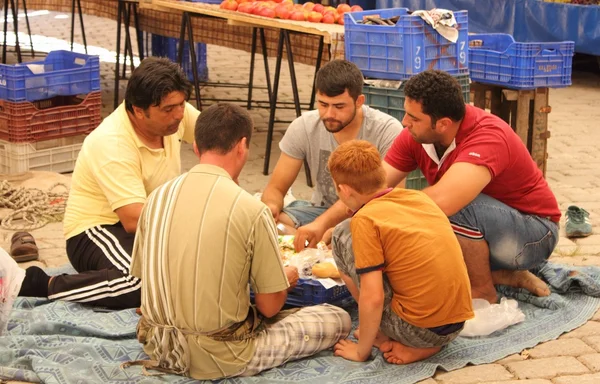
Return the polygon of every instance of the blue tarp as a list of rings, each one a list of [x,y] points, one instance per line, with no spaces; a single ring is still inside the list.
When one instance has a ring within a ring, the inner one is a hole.
[[[516,41],[529,42],[542,42],[575,41],[575,51],[600,56],[600,6],[588,5],[580,5],[544,2],[539,0],[377,0],[377,9],[404,7],[414,10],[420,9],[443,8],[451,10],[467,10],[469,14],[469,32],[482,33],[507,33],[513,35]]]

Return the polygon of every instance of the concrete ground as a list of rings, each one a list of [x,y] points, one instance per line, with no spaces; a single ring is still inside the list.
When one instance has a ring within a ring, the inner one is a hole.
[[[587,209],[596,228],[600,225],[600,157],[597,152],[597,144],[600,140],[600,109],[597,104],[600,94],[600,73],[575,72],[573,76],[573,86],[563,89],[553,89],[550,93],[551,112],[549,116],[549,128],[552,134],[548,142],[548,165],[547,178],[564,213],[569,205],[576,204]],[[600,311],[590,321],[578,329],[563,335],[558,339],[541,344],[527,352],[511,356],[491,364],[469,367],[447,373],[442,371],[422,383],[468,383],[537,384],[600,383]],[[85,23],[90,52],[101,56],[101,74],[104,117],[112,110],[114,55],[116,22],[109,20],[85,15]],[[29,14],[35,49],[43,51],[68,47],[70,16],[52,12],[37,11]],[[216,46],[208,46],[208,62],[210,81],[244,82],[249,68],[249,53]],[[241,185],[252,193],[262,191],[269,177],[262,175],[268,109],[253,109],[252,114],[258,131],[253,138],[251,157],[240,179]],[[567,239],[562,228],[560,241],[550,261],[578,265],[600,265],[600,234],[597,229],[592,236],[574,241]],[[44,267],[55,267],[68,263],[61,223],[53,223],[32,232],[40,248],[40,260],[22,265],[38,265]],[[296,64],[302,99],[308,101],[314,70],[309,65]],[[231,88],[206,88],[202,90],[203,97],[237,98],[244,99],[247,89]],[[302,172],[294,183],[293,192],[296,197],[306,198],[311,195]],[[292,100],[291,89],[286,65],[284,66],[280,100]],[[187,170],[197,163],[190,146],[182,147],[183,170]],[[272,169],[279,155],[277,144],[287,125],[277,124],[271,164]],[[9,250],[11,231],[0,230],[0,246]],[[294,112],[278,109],[278,118],[285,121],[294,118]],[[39,183],[49,186],[48,175],[28,181],[29,186]],[[258,84],[264,85],[264,74],[261,75],[262,57],[257,59]],[[266,99],[266,92],[257,90],[254,97]],[[26,35],[20,35],[20,41],[28,41]],[[83,52],[83,47],[76,43],[76,50]],[[121,82],[121,95],[127,83]],[[20,30],[25,30],[22,17]],[[274,59],[269,62],[274,69]],[[77,33],[76,40],[82,41]]]

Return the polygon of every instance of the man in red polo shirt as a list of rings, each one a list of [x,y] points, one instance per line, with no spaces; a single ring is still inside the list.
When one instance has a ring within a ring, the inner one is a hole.
[[[558,240],[558,224],[561,214],[555,197],[522,141],[505,121],[478,108],[465,104],[459,83],[447,73],[438,71],[426,71],[413,77],[405,83],[405,116],[402,123],[405,128],[395,140],[384,161],[389,186],[396,186],[412,171],[419,168],[431,186],[424,190],[448,216],[462,249],[470,280],[473,298],[484,298],[493,303],[497,300],[494,284],[502,284],[524,288],[539,296],[547,296],[550,292],[545,283],[528,271],[546,261],[551,254]]]

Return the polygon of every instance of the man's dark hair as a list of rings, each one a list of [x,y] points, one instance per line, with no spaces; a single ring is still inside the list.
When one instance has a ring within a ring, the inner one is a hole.
[[[191,85],[186,75],[178,64],[173,62],[166,58],[156,57],[148,57],[142,61],[140,65],[134,70],[128,82],[125,97],[125,101],[126,109],[133,113],[133,106],[146,110],[151,106],[159,106],[163,98],[172,92],[178,91],[184,93],[187,101],[191,92]]]
[[[457,80],[446,72],[435,70],[427,70],[412,77],[405,83],[404,92],[405,96],[421,103],[423,113],[430,116],[433,124],[441,118],[447,117],[456,122],[462,120],[466,114],[466,109],[461,87]]]
[[[197,120],[195,128],[195,140],[199,153],[201,154],[207,151],[215,151],[221,154],[225,154],[231,150],[241,139],[245,137],[247,146],[249,146],[253,128],[253,121],[248,111],[237,105],[228,103],[217,103],[202,111]]]
[[[345,60],[334,60],[329,62],[319,69],[316,75],[316,80],[315,87],[317,91],[329,97],[333,97],[341,95],[347,90],[354,101],[362,94],[364,79],[360,70],[355,64]]]

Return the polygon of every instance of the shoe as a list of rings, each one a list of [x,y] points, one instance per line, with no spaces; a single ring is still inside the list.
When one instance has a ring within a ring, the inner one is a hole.
[[[39,256],[38,248],[34,238],[30,233],[26,232],[17,232],[12,235],[11,241],[11,246],[10,253],[14,260],[18,262],[24,262],[28,261],[37,260]]]
[[[592,227],[591,223],[589,219],[589,213],[585,210],[576,206],[569,206],[566,215],[566,234],[568,238],[573,238],[586,237],[592,234]]]

